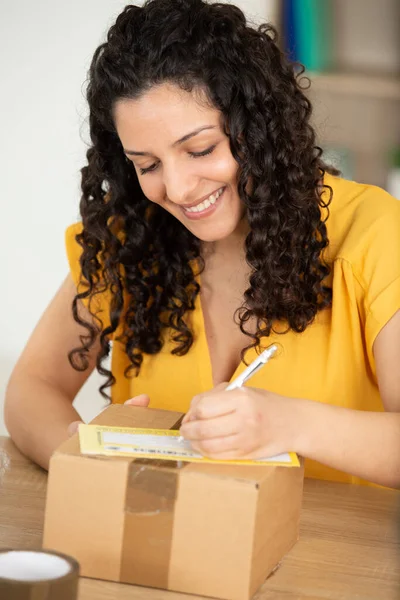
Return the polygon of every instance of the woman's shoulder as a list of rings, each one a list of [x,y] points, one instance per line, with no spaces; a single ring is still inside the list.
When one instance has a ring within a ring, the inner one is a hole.
[[[367,184],[334,176],[327,173],[324,177],[324,184],[332,189],[332,201],[330,206],[330,210],[335,217],[339,213],[343,220],[347,217],[371,219],[389,214],[400,214],[400,202],[385,190],[377,185]]]
[[[71,272],[75,281],[78,281],[80,277],[80,267],[79,262],[80,256],[82,252],[82,247],[77,243],[76,236],[82,232],[83,228],[82,222],[76,222],[69,225],[65,230],[65,245],[67,257],[69,264]]]
[[[326,174],[324,178],[325,187],[325,194],[331,189],[331,201],[329,207],[329,215],[326,222],[328,233],[330,259],[342,258],[351,262],[358,261],[368,249],[375,249],[379,252],[380,248],[387,247],[388,241],[397,243],[398,249],[400,245],[400,202],[379,186],[352,181]]]
[[[71,276],[76,286],[77,293],[87,292],[89,286],[87,280],[83,277],[82,270],[81,260],[83,249],[76,239],[76,236],[84,231],[82,222],[76,222],[69,225],[65,231],[65,248]],[[109,327],[110,323],[109,312],[110,312],[111,294],[109,288],[104,286],[100,277],[98,288],[95,284],[92,291],[88,296],[81,298],[82,302],[90,311],[94,315],[100,320],[102,329]],[[113,339],[111,334],[110,339]]]
[[[68,240],[70,239],[74,239],[74,238],[77,234],[82,232],[83,228],[83,224],[81,221],[77,221],[70,224],[66,227],[65,231],[65,235]]]
[[[72,254],[76,259],[76,255],[81,253],[82,249],[76,240],[76,236],[82,232],[83,228],[83,224],[79,221],[80,222],[75,222],[66,227],[64,236],[65,238],[65,243],[68,257]]]

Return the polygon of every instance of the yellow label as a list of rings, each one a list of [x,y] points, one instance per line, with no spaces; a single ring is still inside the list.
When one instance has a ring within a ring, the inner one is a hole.
[[[126,428],[80,424],[79,429],[80,450],[82,454],[93,455],[122,456],[136,458],[149,458],[169,460],[177,460],[191,462],[267,466],[299,467],[300,463],[296,453],[286,453],[266,458],[250,460],[220,460],[210,459],[192,450],[190,443],[182,438],[178,431],[160,429]]]

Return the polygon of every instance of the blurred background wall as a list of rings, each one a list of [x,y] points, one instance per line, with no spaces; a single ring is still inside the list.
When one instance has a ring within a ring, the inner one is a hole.
[[[0,316],[0,435],[6,432],[2,418],[2,405],[7,380],[16,361],[37,321],[68,271],[64,248],[64,229],[78,219],[79,187],[79,170],[85,163],[87,134],[84,83],[92,54],[116,16],[127,2],[122,0],[42,0],[38,2],[2,0],[0,7],[0,38],[2,143],[0,150],[0,171],[2,182],[0,233],[0,248],[3,259],[1,278]],[[254,23],[270,20],[276,25],[280,34],[282,47],[292,58],[305,64],[312,83],[309,93],[315,107],[313,121],[327,159],[341,168],[345,177],[383,186],[400,199],[400,53],[399,44],[400,0],[242,0],[236,2]],[[91,418],[104,406],[97,393],[100,378],[94,373],[78,396],[76,404],[85,420]]]
[[[1,274],[0,321],[0,435],[5,432],[3,420],[3,403],[6,384],[12,369],[38,319],[68,272],[64,243],[64,231],[69,224],[78,220],[80,169],[85,163],[87,132],[84,84],[92,55],[117,15],[128,2],[124,0],[41,0],[34,2],[27,0],[0,0],[0,54],[1,76],[0,112],[1,118],[0,173],[2,182],[1,199],[2,217],[0,221],[0,251],[3,258]],[[85,418],[90,419],[104,406],[97,393],[100,378],[94,373],[78,396],[77,404]]]

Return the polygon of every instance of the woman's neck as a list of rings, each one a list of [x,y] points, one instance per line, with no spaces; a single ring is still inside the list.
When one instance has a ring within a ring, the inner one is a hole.
[[[221,277],[224,279],[230,276],[234,272],[238,274],[241,273],[247,278],[250,269],[246,262],[245,253],[245,241],[246,237],[249,232],[249,224],[243,219],[235,231],[229,237],[213,242],[206,242],[202,244],[202,254],[205,264],[205,268],[202,276],[203,282],[210,276],[210,278]]]

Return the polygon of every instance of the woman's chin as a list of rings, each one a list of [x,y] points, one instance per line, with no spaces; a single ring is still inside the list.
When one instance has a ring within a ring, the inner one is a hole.
[[[238,226],[233,224],[231,227],[227,227],[225,223],[223,226],[215,224],[208,223],[207,226],[201,227],[199,226],[190,228],[193,234],[200,240],[204,242],[219,242],[228,239],[235,231]]]

